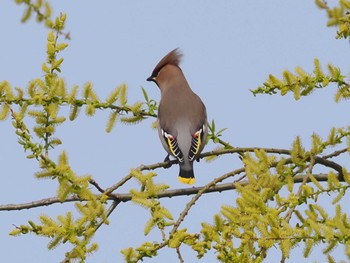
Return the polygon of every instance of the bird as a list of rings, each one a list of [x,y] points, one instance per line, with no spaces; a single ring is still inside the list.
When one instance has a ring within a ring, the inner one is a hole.
[[[180,167],[178,178],[179,182],[191,185],[195,183],[195,179],[193,167],[194,160],[199,160],[198,157],[205,145],[208,133],[208,128],[206,107],[198,95],[193,92],[188,83],[179,65],[183,54],[176,48],[163,57],[154,69],[151,76],[146,79],[153,82],[159,87],[161,94],[160,101],[158,107],[157,128],[159,137],[162,145],[168,154],[164,161],[169,161],[169,154],[177,159]]]

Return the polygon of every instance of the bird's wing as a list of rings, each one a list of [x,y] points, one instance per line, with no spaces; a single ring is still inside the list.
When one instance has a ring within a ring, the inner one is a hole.
[[[202,143],[206,143],[203,140],[204,135],[204,131],[205,127],[204,126],[201,128],[192,135],[192,140],[191,147],[189,153],[189,160],[192,161],[193,161],[199,152],[199,151],[201,148]]]
[[[176,137],[167,132],[162,129],[161,132],[161,133],[167,144],[170,150],[174,157],[176,157],[181,164],[184,160],[184,157],[182,152],[179,147],[178,144]]]

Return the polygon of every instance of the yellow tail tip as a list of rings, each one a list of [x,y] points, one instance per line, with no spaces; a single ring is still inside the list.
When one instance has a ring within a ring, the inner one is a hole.
[[[179,175],[178,180],[178,181],[182,183],[191,185],[195,183],[195,178],[188,178],[180,177]]]

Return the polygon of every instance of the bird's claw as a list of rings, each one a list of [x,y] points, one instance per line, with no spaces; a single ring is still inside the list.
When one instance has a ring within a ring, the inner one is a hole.
[[[167,163],[164,167],[166,169],[171,167],[172,165],[170,161],[169,154],[165,157],[164,162],[168,162]]]

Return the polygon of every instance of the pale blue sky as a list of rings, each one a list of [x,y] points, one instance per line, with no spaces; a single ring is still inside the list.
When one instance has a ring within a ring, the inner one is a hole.
[[[342,68],[344,74],[349,74],[350,45],[348,41],[335,40],[335,29],[326,27],[326,14],[317,8],[312,1],[281,1],[277,0],[265,1],[184,1],[89,1],[53,1],[54,12],[67,12],[67,30],[71,33],[72,39],[63,55],[62,75],[70,87],[91,81],[99,98],[106,98],[115,87],[123,83],[128,85],[130,103],[143,99],[140,87],[144,87],[152,98],[159,100],[159,91],[155,84],[145,81],[158,61],[171,50],[179,46],[184,54],[182,68],[191,86],[206,104],[209,118],[215,120],[218,127],[228,129],[222,138],[236,146],[252,146],[289,148],[296,135],[300,135],[307,146],[310,135],[315,131],[325,137],[333,126],[338,127],[348,125],[347,115],[350,106],[345,102],[334,104],[332,88],[295,102],[291,96],[263,96],[253,97],[249,90],[261,85],[270,73],[279,76],[284,69],[294,70],[297,65],[310,72],[313,67],[313,58],[318,57],[324,66],[330,62]],[[126,175],[130,169],[141,164],[151,164],[163,160],[165,153],[154,130],[150,129],[153,119],[146,120],[137,126],[117,125],[109,135],[104,132],[109,112],[100,112],[90,119],[81,114],[77,121],[66,123],[56,131],[63,143],[52,155],[67,150],[72,168],[80,175],[89,174],[103,187],[110,186]],[[31,79],[42,76],[41,65],[45,58],[47,29],[32,20],[23,25],[19,22],[24,8],[16,5],[12,1],[2,1],[0,11],[0,81],[7,80],[13,86],[25,87]],[[26,202],[53,196],[56,188],[56,181],[37,181],[33,174],[39,170],[35,162],[26,159],[22,149],[18,144],[9,120],[0,123],[0,161],[2,179],[0,195],[1,204]],[[43,213],[54,216],[72,208],[72,203],[17,212],[1,212],[1,229],[0,233],[1,257],[4,262],[59,262],[69,246],[63,246],[48,252],[46,247],[48,240],[29,235],[16,238],[7,236],[14,225],[24,224],[30,219],[37,221],[38,216]],[[100,248],[87,262],[121,262],[120,249],[139,245],[146,240],[161,240],[156,230],[148,238],[143,236],[144,222],[149,218],[148,211],[131,203],[121,204],[111,216],[109,226],[102,226],[94,240],[100,243]],[[221,204],[233,204],[236,195],[234,191],[204,196],[190,212],[182,226],[192,231],[199,231],[201,221],[212,222],[212,215],[219,211]],[[239,167],[240,163],[235,155],[222,157],[211,163],[195,163],[196,186],[204,185],[214,178]],[[177,182],[178,166],[165,170],[158,170],[157,182],[166,182],[173,188],[185,187]],[[176,218],[191,197],[182,197],[162,200]],[[162,250],[159,257],[143,262],[177,262],[175,251]],[[320,254],[316,252],[308,260],[301,258],[301,248],[296,248],[291,255],[300,262],[313,262]],[[184,248],[183,253],[185,262],[196,262],[195,253]],[[279,254],[276,250],[271,252],[266,262],[273,262]],[[339,247],[336,259],[345,259],[343,249]],[[215,255],[209,255],[200,262],[213,262]],[[136,186],[130,182],[122,191]],[[215,145],[209,144],[205,150],[212,150]],[[331,205],[328,212],[333,213]]]

